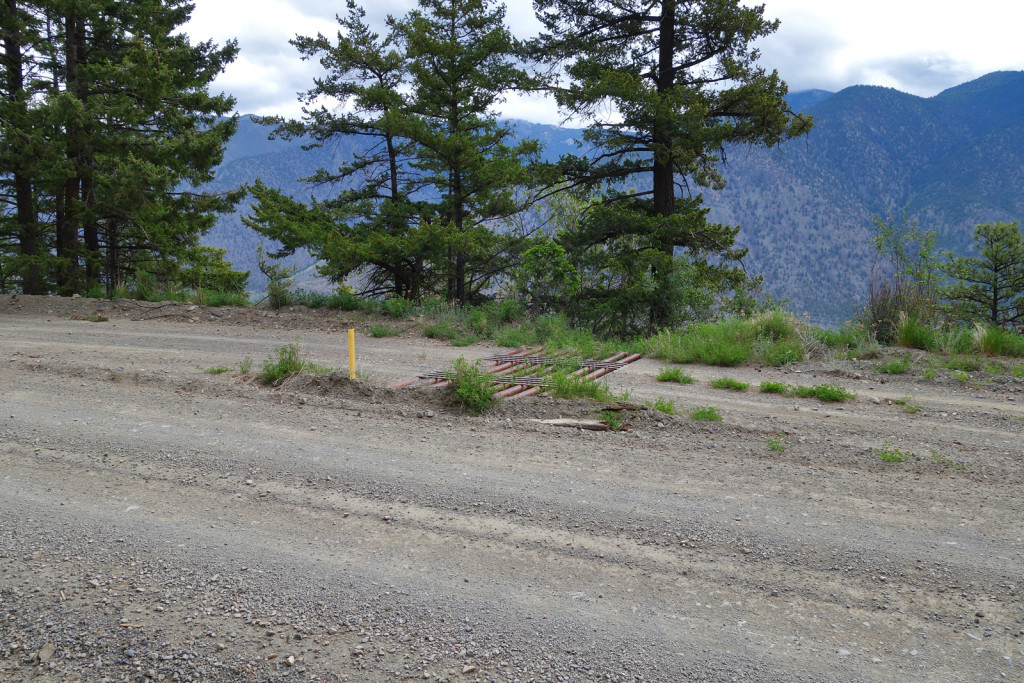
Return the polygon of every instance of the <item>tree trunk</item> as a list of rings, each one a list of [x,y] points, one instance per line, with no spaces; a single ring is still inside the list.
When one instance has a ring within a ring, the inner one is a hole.
[[[56,222],[57,235],[56,244],[57,256],[62,262],[57,271],[58,290],[65,296],[81,291],[79,272],[79,207],[81,187],[80,167],[82,159],[81,127],[76,121],[68,121],[67,126],[67,154],[75,171],[65,181]],[[65,75],[67,86],[72,94],[78,96],[83,89],[77,68],[84,51],[84,28],[80,19],[72,13],[64,18],[65,28]]]
[[[653,209],[656,216],[668,217],[674,215],[676,202],[672,153],[674,142],[666,117],[660,116],[655,120],[652,130],[652,140],[655,151],[652,162],[653,174]],[[675,78],[673,72],[675,52],[675,14],[676,0],[663,0],[658,37],[659,56],[656,86],[658,93],[666,93],[674,86]],[[660,248],[669,261],[663,268],[654,268],[655,281],[663,285],[667,284],[673,269],[672,259],[675,245],[671,234],[662,231]],[[650,309],[649,326],[654,329],[663,324],[669,317],[672,305],[664,296],[659,296]]]

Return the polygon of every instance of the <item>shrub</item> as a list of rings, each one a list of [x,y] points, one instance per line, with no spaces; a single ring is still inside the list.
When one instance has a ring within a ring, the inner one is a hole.
[[[690,417],[695,420],[702,421],[722,421],[722,418],[715,407],[705,407],[703,408],[698,408],[691,412]]]
[[[199,304],[213,307],[230,306],[246,306],[250,304],[248,294],[244,292],[240,293],[228,292],[217,290],[201,290],[196,293],[195,301]]]
[[[289,299],[290,305],[302,305],[312,309],[322,308],[326,304],[328,296],[324,294],[303,289],[295,289],[290,292]]]
[[[690,375],[686,373],[679,367],[670,367],[666,366],[661,370],[657,376],[657,380],[663,382],[673,382],[681,384],[690,384],[695,382],[695,379]]]
[[[406,319],[411,312],[414,305],[411,300],[400,297],[394,297],[383,300],[380,304],[380,309],[384,314],[397,319]]]
[[[327,296],[325,302],[326,307],[332,310],[351,311],[359,310],[364,307],[364,303],[353,293],[347,291],[343,291]]]
[[[785,383],[770,380],[761,382],[760,386],[760,390],[762,393],[777,394],[788,394],[791,388]]]
[[[452,363],[451,370],[447,373],[451,382],[450,386],[457,400],[469,412],[476,415],[481,414],[500,399],[495,396],[495,386],[492,381],[492,376],[477,361],[471,364],[464,358],[459,358]]]
[[[710,385],[715,388],[741,392],[745,391],[749,388],[749,384],[741,382],[732,378],[723,377],[709,381]]]
[[[764,437],[764,439],[771,450],[779,452],[784,452],[788,446],[782,436],[772,436],[768,437]]]

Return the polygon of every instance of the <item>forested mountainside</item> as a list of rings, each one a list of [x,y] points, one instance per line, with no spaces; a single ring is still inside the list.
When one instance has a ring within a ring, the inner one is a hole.
[[[940,248],[962,252],[968,247],[973,226],[979,222],[1023,220],[1024,212],[1024,72],[997,72],[926,99],[882,87],[856,86],[834,93],[811,91],[791,94],[791,106],[815,117],[816,128],[808,135],[775,149],[729,148],[725,175],[729,185],[722,191],[704,193],[714,221],[741,225],[740,242],[751,249],[744,265],[753,274],[764,274],[767,291],[779,298],[788,298],[794,312],[807,312],[815,322],[834,325],[849,317],[866,294],[873,256],[870,244],[872,216],[904,208],[926,228],[938,230]],[[300,142],[267,141],[267,130],[244,117],[210,189],[228,189],[258,178],[297,196],[331,192],[329,188],[313,189],[297,180],[321,167],[332,168],[351,155],[360,141],[346,138],[312,151],[302,151]],[[238,268],[251,270],[258,285],[255,263],[257,235],[244,226],[237,214],[223,217],[203,241],[228,249],[230,259]],[[517,121],[519,135],[541,139],[550,159],[575,150],[579,131]]]

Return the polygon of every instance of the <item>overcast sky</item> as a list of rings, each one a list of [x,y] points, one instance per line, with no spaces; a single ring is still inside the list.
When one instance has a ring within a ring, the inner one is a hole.
[[[1020,46],[1021,28],[1024,24],[1024,2],[1017,0],[859,0],[764,0],[766,16],[781,19],[780,30],[761,44],[764,66],[777,69],[792,91],[813,89],[838,90],[851,85],[864,84],[888,86],[924,97],[996,70],[1024,70],[1024,51]],[[237,97],[240,113],[300,115],[295,93],[309,88],[317,65],[302,62],[288,40],[295,36],[322,33],[333,37],[337,32],[335,13],[345,13],[345,0],[247,0],[243,3],[220,0],[196,0],[192,21],[183,28],[195,42],[212,38],[219,43],[237,37],[241,50],[238,60],[214,83],[214,91],[225,91]],[[556,124],[559,117],[550,101],[511,99],[501,107],[502,116]],[[539,29],[530,0],[508,0],[508,22],[515,35],[528,38]],[[401,16],[416,3],[409,0],[375,0],[364,3],[370,23],[381,28],[386,14]]]

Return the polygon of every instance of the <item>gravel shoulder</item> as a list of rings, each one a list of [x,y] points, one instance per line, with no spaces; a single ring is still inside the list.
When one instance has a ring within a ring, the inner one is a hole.
[[[504,401],[482,417],[465,416],[440,390],[386,388],[462,356],[479,359],[496,351],[485,344],[458,349],[419,337],[412,321],[404,336],[377,340],[363,333],[366,320],[301,309],[278,312],[17,296],[0,298],[0,680],[310,680],[587,681],[591,680],[942,681],[1021,680],[1023,673],[1024,383],[1009,374],[973,373],[971,380],[879,375],[870,361],[808,362],[781,369],[687,367],[697,383],[669,387],[654,380],[661,362],[643,359],[608,376],[610,387],[636,401],[670,398],[685,411],[715,405],[724,419],[715,424],[638,409],[627,432],[590,432],[540,424],[536,419],[594,416],[602,406],[542,398]],[[356,327],[359,380],[299,377],[268,389],[235,372],[205,373],[251,357],[257,367],[272,350],[299,338],[305,357],[329,368],[346,364],[346,328]],[[845,404],[712,389],[707,380],[720,376],[801,384],[838,383],[857,395]],[[887,443],[917,457],[885,463],[874,450]],[[909,397],[921,409],[909,414],[897,401]]]

